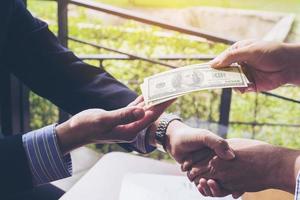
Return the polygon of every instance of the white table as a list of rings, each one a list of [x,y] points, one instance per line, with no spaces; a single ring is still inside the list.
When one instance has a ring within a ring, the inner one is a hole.
[[[175,164],[172,164],[129,154],[125,153],[109,153],[101,158],[101,160],[79,181],[59,200],[118,200],[122,181],[124,176],[129,173],[150,173],[170,175],[185,175],[180,171],[180,167]]]

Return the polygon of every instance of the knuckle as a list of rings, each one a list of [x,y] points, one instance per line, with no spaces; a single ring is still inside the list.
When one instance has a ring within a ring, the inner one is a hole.
[[[198,174],[197,171],[197,169],[193,168],[189,173],[189,177],[192,182]]]
[[[205,144],[209,144],[210,136],[211,138],[211,133],[207,131],[203,131],[203,134],[201,135],[202,139]]]
[[[210,163],[209,164],[214,167],[218,164],[218,158],[219,157],[215,156],[210,160]]]
[[[211,168],[210,166],[209,172],[211,176],[211,177],[215,177],[216,173],[216,168],[212,166]]]
[[[186,171],[190,170],[190,168],[192,164],[190,163],[192,163],[191,159],[187,159],[186,162],[185,160],[181,166],[181,168],[183,172]]]
[[[216,177],[217,175],[218,170],[219,172],[218,168],[220,167],[220,162],[219,162],[220,160],[218,156],[214,156],[210,161],[209,166],[209,173],[211,177]]]
[[[227,141],[221,138],[218,138],[216,141],[216,145],[224,149],[227,149],[228,147],[228,143],[226,142]]]
[[[121,113],[118,115],[120,120],[126,120],[128,117],[126,112],[125,111],[121,111],[123,112],[119,112]]]

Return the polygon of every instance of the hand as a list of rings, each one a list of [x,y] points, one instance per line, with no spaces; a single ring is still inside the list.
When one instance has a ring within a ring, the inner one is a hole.
[[[234,150],[236,155],[235,159],[228,161],[223,160],[215,156],[208,162],[194,162],[188,173],[191,181],[194,181],[201,193],[206,196],[222,197],[231,194],[236,198],[245,192],[254,192],[266,189],[272,188],[284,190],[289,192],[293,192],[295,187],[295,179],[296,179],[299,167],[298,151],[291,150],[274,146],[260,141],[241,139],[231,139],[233,140],[228,140],[229,144]]]
[[[299,64],[300,60],[300,46],[281,43],[257,41],[253,40],[239,41],[211,62],[212,66],[216,68],[225,67],[234,63],[239,63],[245,67],[245,71],[252,84],[247,88],[240,88],[238,89],[241,93],[254,91],[256,92],[267,91],[278,88],[280,86],[288,83],[295,84],[300,84],[300,68]]]
[[[166,146],[167,150],[171,155],[178,163],[183,164],[183,168],[188,167],[184,165],[189,161],[193,159],[197,159],[199,161],[204,160],[210,157],[214,153],[226,160],[233,159],[235,157],[234,153],[230,147],[229,147],[227,142],[222,138],[208,131],[208,130],[192,128],[186,125],[179,121],[173,121],[169,126],[167,130],[167,137]]]
[[[66,122],[56,127],[59,143],[61,150],[64,154],[83,145],[94,143],[116,143],[131,142],[139,132],[153,123],[164,111],[172,102],[167,102],[151,108],[144,110],[145,105],[142,97],[138,97],[135,101],[130,104],[125,108],[113,111],[107,111],[100,109],[92,109],[84,111],[74,116]]]

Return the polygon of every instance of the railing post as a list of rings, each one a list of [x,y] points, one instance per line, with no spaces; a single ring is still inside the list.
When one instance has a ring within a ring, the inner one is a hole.
[[[66,47],[68,47],[68,1],[66,0],[58,0],[57,2],[58,10],[57,8],[58,22],[58,38],[62,45]]]
[[[0,100],[0,133],[3,133],[3,135],[9,135],[21,133],[25,133],[30,131],[30,122],[29,99],[29,90],[25,85],[9,72],[5,70],[0,70],[0,89],[1,93]],[[25,4],[26,6],[26,0],[23,0]]]
[[[220,110],[219,125],[218,133],[221,137],[225,138],[227,137],[229,122],[230,112],[232,93],[232,89],[223,89],[222,91],[220,107],[219,112]]]
[[[58,22],[58,38],[61,43],[63,46],[68,47],[68,0],[58,0],[57,2],[58,10],[57,8]],[[69,118],[69,114],[64,111],[61,109],[59,109],[59,121],[60,123],[65,121]]]
[[[0,91],[2,92],[0,104],[1,110],[1,130],[5,135],[9,135],[28,132],[30,130],[29,125],[29,92],[27,88],[14,76],[5,70],[1,70],[0,77],[0,87],[1,85]]]
[[[20,93],[21,99],[20,97],[21,117],[21,128],[23,133],[27,132],[31,130],[30,125],[30,104],[29,97],[30,99],[29,92],[29,88],[23,84],[20,83]]]
[[[99,61],[99,66],[102,70],[104,67],[103,62],[105,61],[102,59],[100,60]]]

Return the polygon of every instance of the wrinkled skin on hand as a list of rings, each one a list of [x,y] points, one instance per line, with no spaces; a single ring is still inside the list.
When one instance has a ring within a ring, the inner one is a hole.
[[[213,67],[218,68],[229,66],[233,63],[239,63],[243,66],[248,78],[249,78],[252,83],[248,88],[239,88],[238,90],[243,93],[257,91],[255,92],[268,91],[277,88],[282,85],[289,83],[297,84],[297,81],[300,85],[300,78],[295,78],[295,74],[300,72],[297,62],[298,64],[300,60],[299,55],[295,54],[293,48],[286,44],[282,43],[270,42],[251,40],[245,40],[236,43],[212,61],[211,63]]]
[[[236,157],[232,160],[227,161],[219,158],[218,156],[214,156],[208,161],[191,164],[188,173],[188,178],[197,185],[199,190],[203,195],[207,196],[222,197],[231,194],[235,197],[238,197],[245,192],[251,192],[260,191],[271,187],[274,181],[273,178],[276,177],[276,166],[280,166],[280,163],[274,157],[278,151],[279,154],[281,150],[274,146],[264,142],[254,140],[238,139],[230,139],[232,140],[227,140],[230,146],[234,150]]]
[[[209,131],[204,129],[200,129],[192,128],[178,121],[173,123],[172,123],[168,129],[167,134],[167,150],[177,162],[181,164],[185,163],[194,158],[198,161],[205,159],[214,153],[218,155],[221,159],[229,160],[234,158],[234,152],[229,146],[226,140]]]

